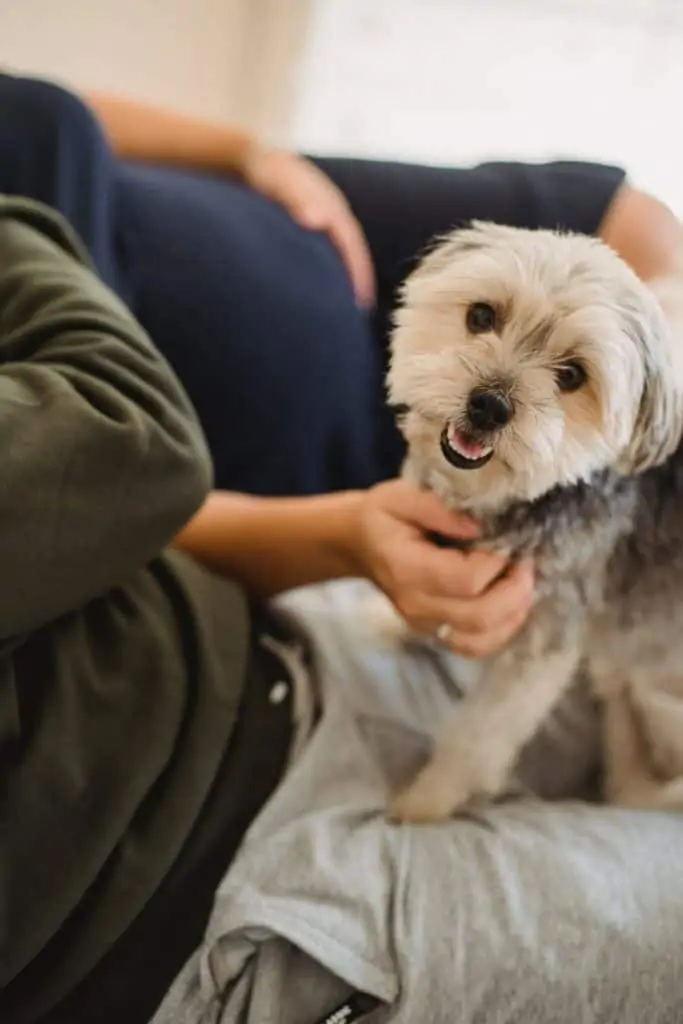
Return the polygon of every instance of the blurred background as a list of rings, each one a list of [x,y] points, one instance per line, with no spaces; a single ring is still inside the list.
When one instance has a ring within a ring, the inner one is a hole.
[[[20,0],[0,0],[0,56],[6,68],[43,74],[81,89],[107,90],[168,105],[200,115],[248,125],[272,141],[309,151],[461,164],[492,158],[541,159],[558,156],[590,158],[626,165],[635,183],[656,193],[683,216],[683,0]]]

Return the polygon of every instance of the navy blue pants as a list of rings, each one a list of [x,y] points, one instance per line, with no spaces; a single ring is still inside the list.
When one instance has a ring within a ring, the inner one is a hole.
[[[214,458],[217,486],[262,494],[302,494],[365,486],[398,472],[403,449],[385,400],[383,384],[390,317],[398,286],[433,236],[474,218],[530,227],[557,227],[595,233],[624,175],[618,168],[583,163],[489,164],[469,169],[432,168],[358,160],[324,159],[317,162],[342,187],[364,228],[374,257],[379,286],[377,309],[370,315],[357,310],[345,269],[327,238],[300,229],[280,208],[234,180],[119,162],[112,154],[97,122],[80,100],[52,84],[0,75],[0,191],[41,199],[64,214],[83,238],[102,277],[123,297],[180,376],[199,412]]]

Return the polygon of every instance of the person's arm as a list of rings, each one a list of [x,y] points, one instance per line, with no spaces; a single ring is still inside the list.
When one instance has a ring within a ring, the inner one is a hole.
[[[0,199],[0,614],[0,639],[31,630],[74,609],[122,582],[153,558],[198,509],[207,494],[211,477],[209,457],[195,414],[173,373],[126,309],[79,259],[77,243],[56,215],[27,201]]]
[[[115,152],[122,158],[184,168],[236,174],[243,177],[247,159],[255,144],[253,137],[241,129],[193,117],[138,101],[107,94],[93,93],[87,96],[87,101],[101,123]]]
[[[681,360],[678,370],[683,376],[683,225],[668,207],[657,199],[626,184],[620,188],[610,206],[599,231],[600,237],[626,261],[655,294],[678,340]]]
[[[363,307],[374,302],[375,280],[371,255],[362,229],[344,195],[331,179],[310,161],[294,153],[270,148],[243,130],[219,123],[200,119],[138,101],[105,94],[94,93],[85,98],[98,118],[116,154],[124,159],[237,176],[254,189],[281,206],[305,229],[326,233],[339,253],[349,274],[357,300]]]
[[[197,515],[176,538],[176,545],[213,570],[240,581],[249,591],[261,597],[267,597],[295,587],[360,574],[360,569],[353,556],[351,540],[363,495],[359,491],[304,498],[263,498],[227,492],[213,492]]]
[[[249,591],[264,598],[288,589],[333,578],[356,576],[368,578],[383,590],[415,631],[432,635],[443,622],[453,625],[449,644],[461,654],[480,658],[505,644],[526,618],[533,598],[533,575],[528,565],[513,566],[501,581],[496,579],[506,567],[501,556],[481,551],[469,553],[435,547],[424,535],[429,531],[456,538],[474,538],[478,532],[472,521],[448,510],[434,494],[413,489],[403,480],[381,484],[369,491],[294,499],[262,498],[215,492],[175,541],[179,548],[213,570],[242,582]]]
[[[625,184],[617,192],[606,214],[598,235],[621,256],[645,282],[666,277],[679,278],[683,287],[683,225],[666,205],[652,196]]]

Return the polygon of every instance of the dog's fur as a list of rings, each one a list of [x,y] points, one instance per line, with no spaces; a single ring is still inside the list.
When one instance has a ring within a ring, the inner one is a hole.
[[[575,678],[580,664],[586,669],[603,707],[606,800],[628,806],[683,807],[683,448],[683,310],[677,289],[644,285],[617,255],[599,241],[585,237],[478,224],[442,240],[408,279],[396,320],[389,377],[390,400],[403,408],[401,424],[408,446],[406,477],[440,494],[450,507],[467,509],[483,523],[483,544],[518,556],[533,555],[537,574],[536,604],[526,625],[505,651],[480,663],[480,679],[437,739],[433,758],[407,789],[395,796],[390,813],[401,820],[435,820],[449,815],[475,798],[495,796],[503,790],[519,754]],[[465,409],[473,388],[494,389],[505,394],[513,411],[509,423],[485,435],[471,432]],[[455,468],[442,449],[450,425],[492,446],[494,454],[479,468]],[[484,301],[497,313],[493,330],[473,334],[467,325],[467,308]],[[587,374],[584,385],[570,394],[558,388],[558,368],[578,359]]]

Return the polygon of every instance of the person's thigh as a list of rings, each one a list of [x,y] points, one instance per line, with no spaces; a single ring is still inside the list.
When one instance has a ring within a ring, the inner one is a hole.
[[[147,1024],[177,973],[202,941],[217,888],[253,820],[279,784],[286,771],[295,737],[292,683],[274,701],[273,688],[283,689],[281,680],[290,678],[281,660],[262,642],[255,642],[235,728],[213,786],[181,854],[141,912],[87,976],[63,1001],[41,1018],[40,1024]],[[254,633],[276,638],[286,648],[293,640],[272,617],[256,612],[253,623]],[[7,1024],[23,1019],[19,1010],[16,1016],[11,1012]],[[64,929],[64,941],[68,941],[68,923]]]
[[[278,207],[236,182],[142,166],[123,166],[120,173],[119,192],[123,236],[129,254],[136,314],[182,378],[201,416],[214,457],[218,486],[257,493],[302,494],[368,485],[398,468],[382,465],[375,447],[375,424],[382,401],[381,364],[366,316],[356,307],[347,275],[334,249],[325,238],[302,230]]]
[[[394,473],[399,465],[377,450],[376,426],[383,400],[381,368],[367,319],[356,307],[344,268],[329,241],[298,228],[282,210],[235,182],[144,167],[121,166],[111,153],[102,130],[85,104],[71,93],[48,82],[0,75],[0,191],[35,198],[62,212],[83,239],[102,278],[125,299],[177,371],[195,403],[211,444],[218,486],[261,493],[301,494],[364,486]]]

